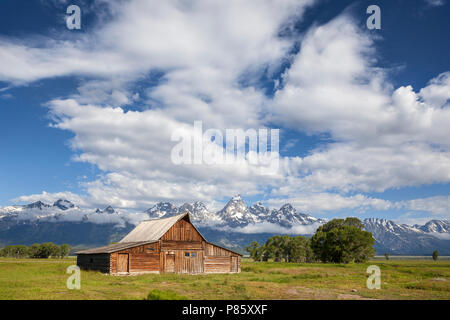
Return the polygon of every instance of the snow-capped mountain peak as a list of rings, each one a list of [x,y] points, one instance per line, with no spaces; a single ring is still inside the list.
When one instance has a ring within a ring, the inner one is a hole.
[[[19,205],[11,205],[13,206],[8,206],[1,208],[0,209],[0,214],[12,214],[17,213],[22,211],[24,207]]]
[[[242,198],[240,194],[237,195],[233,197],[232,197],[231,201],[237,202],[242,201]]]
[[[46,208],[50,208],[51,206],[42,202],[43,201],[37,201],[35,202],[24,206],[25,209],[37,209],[42,210]]]
[[[67,210],[75,207],[75,205],[71,202],[65,199],[58,199],[58,200],[54,202],[53,206],[58,208],[62,210]]]
[[[102,211],[105,212],[109,214],[113,214],[115,213],[115,209],[110,206],[107,207]]]
[[[399,224],[390,220],[375,218],[368,218],[363,220],[363,223],[367,231],[371,232],[376,242],[376,246],[378,251],[396,254],[427,254],[431,254],[433,248],[438,248],[443,246],[439,239],[450,239],[449,233],[442,233],[431,231],[436,226],[441,224],[440,220],[432,221],[423,226],[411,226],[404,224]],[[445,225],[445,220],[442,224],[443,225]]]
[[[174,205],[168,202],[159,202],[157,204],[145,211],[152,219],[157,219],[161,218],[165,216],[167,217],[169,216],[176,215],[178,212],[178,208]]]
[[[261,202],[258,202],[249,207],[250,214],[251,213],[258,218],[259,221],[265,220],[269,217],[271,213],[270,209],[264,206]]]
[[[423,226],[415,225],[413,226],[425,232],[430,233],[450,233],[450,221],[448,220],[430,220],[424,225]]]
[[[396,234],[403,232],[420,232],[422,231],[414,227],[409,226],[405,224],[399,224],[394,222],[394,221],[378,218],[368,218],[363,220],[363,222],[366,227],[373,228],[381,228],[386,232],[390,232]]]
[[[214,225],[220,223],[220,218],[213,212],[209,211],[204,203],[199,201],[197,201],[191,204],[189,203],[185,203],[179,207],[178,212],[180,214],[189,211],[191,217],[195,222],[196,224],[203,225]]]
[[[94,213],[99,214],[104,214],[102,213],[110,214],[119,213],[111,206],[107,206],[104,210],[100,210],[98,207],[94,212]]]
[[[309,215],[297,212],[295,208],[290,204],[285,204],[278,210],[273,210],[268,220],[272,223],[280,225],[284,227],[289,228],[296,225],[306,225],[315,223],[322,224],[326,222],[326,220],[316,218]]]
[[[256,216],[249,211],[249,209],[242,199],[240,195],[236,195],[225,205],[225,207],[217,213],[222,221],[231,227],[244,226],[250,223],[254,223],[258,220]]]

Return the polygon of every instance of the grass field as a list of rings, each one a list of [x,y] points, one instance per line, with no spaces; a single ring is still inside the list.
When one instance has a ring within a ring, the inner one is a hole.
[[[378,260],[363,264],[340,265],[336,264],[302,264],[243,261],[241,274],[203,275],[180,275],[170,274],[162,275],[152,274],[133,276],[112,276],[90,271],[81,273],[81,290],[67,290],[66,281],[69,276],[66,272],[67,267],[75,263],[75,259],[47,259],[41,260],[0,258],[0,299],[144,299],[151,292],[152,299],[174,299],[178,298],[197,299],[443,299],[450,300],[450,261],[404,260],[386,261]],[[381,270],[381,290],[366,289],[366,268],[372,264],[379,266]]]

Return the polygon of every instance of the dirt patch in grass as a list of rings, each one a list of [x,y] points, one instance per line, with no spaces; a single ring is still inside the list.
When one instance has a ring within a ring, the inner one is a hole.
[[[369,298],[361,297],[361,296],[353,294],[338,294],[337,299],[340,300],[375,300],[377,299]]]
[[[448,280],[444,278],[434,278],[430,280],[435,281],[444,281],[444,282]]]

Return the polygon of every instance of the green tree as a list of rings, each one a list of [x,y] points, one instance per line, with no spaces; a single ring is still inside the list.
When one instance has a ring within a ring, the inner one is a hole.
[[[53,243],[42,243],[40,246],[38,256],[40,258],[48,258],[52,255],[53,251]]]
[[[389,261],[390,255],[389,253],[385,253],[385,257],[387,261],[388,259]]]
[[[29,246],[28,250],[29,252],[29,256],[32,258],[39,258],[41,245],[36,243]]]
[[[246,252],[248,252],[249,253],[251,258],[255,261],[261,261],[262,257],[262,249],[257,241],[253,241],[249,245],[245,247]]]
[[[273,254],[272,252],[272,248],[267,247],[265,243],[260,249],[261,251],[261,260],[267,262],[271,257],[272,259]]]
[[[272,258],[276,262],[284,261],[289,262],[310,262],[315,261],[314,254],[311,248],[309,239],[305,237],[301,236],[292,237],[287,235],[281,236],[274,236],[268,239],[262,247],[256,242],[254,241],[246,247],[246,250],[255,261],[267,261]]]
[[[376,253],[373,248],[374,240],[371,233],[363,230],[364,226],[358,218],[347,218],[345,219],[334,219],[318,228],[311,240],[311,247],[314,253],[322,262],[345,263],[355,262],[360,263],[366,261]]]
[[[10,250],[10,246],[7,246],[3,248],[0,251],[0,256],[3,257],[8,257],[9,255]]]
[[[17,258],[25,258],[29,256],[29,251],[27,246],[23,245],[16,245],[15,248],[14,252],[14,256]]]
[[[436,250],[432,253],[432,257],[434,261],[437,261],[439,256],[439,252]]]
[[[3,248],[0,253],[0,256],[6,257],[19,258],[24,258],[28,257],[29,254],[28,247],[24,245],[10,245]]]
[[[290,253],[289,254],[289,262],[310,262],[313,260],[312,257],[312,251],[310,245],[310,241],[308,238],[301,236],[297,236],[292,238],[289,244]]]
[[[267,252],[268,257],[276,262],[281,262],[285,255],[285,249],[283,245],[284,244],[286,240],[281,236],[273,236],[266,241],[265,248],[265,253]]]
[[[301,262],[302,258],[305,253],[301,238],[293,237],[289,241],[285,243],[286,259],[287,262]]]
[[[12,246],[7,246],[3,248],[2,249],[0,253],[0,256],[5,257],[11,257],[12,255],[13,250]]]
[[[56,244],[49,242],[40,244],[33,244],[30,248],[30,252],[32,253],[32,257],[35,258],[40,258],[42,259],[52,257],[58,257],[60,254],[60,248]]]
[[[63,258],[69,255],[70,251],[72,247],[70,245],[66,244],[62,244],[59,249],[59,257],[62,258]]]
[[[56,258],[58,258],[60,255],[60,247],[57,245],[53,243],[49,242],[50,243],[45,243],[43,244],[47,249],[50,254],[49,253],[49,257]]]

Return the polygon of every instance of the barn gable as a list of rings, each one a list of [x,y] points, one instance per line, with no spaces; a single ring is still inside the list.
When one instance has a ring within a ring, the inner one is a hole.
[[[204,237],[200,233],[188,219],[185,219],[190,216],[188,216],[187,214],[184,218],[177,221],[159,240],[172,241],[205,241]]]

